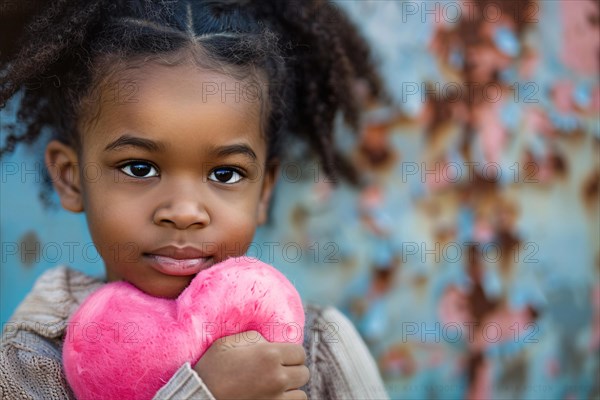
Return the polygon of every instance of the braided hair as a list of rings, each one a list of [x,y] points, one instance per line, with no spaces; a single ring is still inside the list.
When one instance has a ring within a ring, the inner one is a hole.
[[[367,83],[374,98],[383,95],[380,80],[373,66],[367,45],[347,16],[331,3],[323,0],[293,1],[206,0],[202,1],[156,0],[95,0],[82,2],[78,0],[58,0],[49,5],[38,5],[39,12],[32,15],[22,38],[20,50],[0,56],[0,108],[5,107],[9,99],[19,93],[21,97],[17,115],[19,124],[2,127],[9,133],[0,151],[0,157],[13,151],[19,143],[32,144],[38,140],[43,130],[48,129],[53,138],[77,148],[80,144],[77,129],[80,117],[91,95],[103,78],[112,73],[119,60],[165,60],[170,63],[176,62],[175,56],[191,49],[200,49],[203,66],[247,77],[259,71],[266,77],[268,88],[268,114],[265,126],[269,159],[281,153],[281,139],[292,133],[307,143],[309,149],[318,156],[327,175],[351,177],[351,168],[333,146],[333,128],[336,115],[340,112],[351,127],[357,130],[359,105],[352,93],[353,84],[359,80]]]

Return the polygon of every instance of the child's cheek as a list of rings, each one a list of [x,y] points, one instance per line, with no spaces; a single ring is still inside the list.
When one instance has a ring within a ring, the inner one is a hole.
[[[150,217],[144,218],[144,214],[148,214],[147,205],[143,198],[136,197],[128,198],[121,193],[109,190],[101,185],[94,184],[90,186],[85,202],[85,212],[91,236],[98,251],[105,261],[109,258],[116,261],[122,258],[122,254],[127,253],[131,260],[132,249],[139,248],[149,231]]]
[[[253,217],[253,214],[232,213],[222,217],[228,219],[227,223],[222,224],[219,228],[215,227],[211,232],[219,233],[214,237],[210,237],[211,245],[218,247],[218,254],[217,261],[221,261],[231,257],[236,257],[245,255],[252,242],[256,228],[256,221]]]

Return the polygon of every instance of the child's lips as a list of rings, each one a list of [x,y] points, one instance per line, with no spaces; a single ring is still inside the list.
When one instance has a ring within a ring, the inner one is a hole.
[[[189,246],[184,247],[166,246],[145,254],[150,260],[153,267],[163,273],[170,275],[185,276],[195,274],[213,265],[214,261],[212,257],[193,247]]]
[[[153,267],[159,271],[167,275],[184,276],[196,274],[201,271],[208,268],[214,264],[212,257],[205,257],[182,259],[178,259],[166,256],[151,254],[145,255],[150,259]]]

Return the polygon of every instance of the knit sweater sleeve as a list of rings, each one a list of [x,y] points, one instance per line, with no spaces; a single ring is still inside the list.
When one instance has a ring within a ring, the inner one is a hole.
[[[10,339],[3,335],[0,353],[0,399],[31,400],[45,399],[54,400],[75,399],[65,379],[62,367],[60,349],[54,341],[27,331],[21,331]]]
[[[312,359],[311,382],[308,392],[311,399],[340,399],[385,400],[389,399],[375,362],[363,341],[351,322],[339,311],[331,306],[320,310],[317,318],[313,321],[310,332],[311,336],[311,349],[307,349]]]
[[[186,399],[209,400],[216,400],[209,390],[197,374],[191,367],[190,363],[185,363],[161,389],[157,392],[153,398],[153,400],[173,399]]]

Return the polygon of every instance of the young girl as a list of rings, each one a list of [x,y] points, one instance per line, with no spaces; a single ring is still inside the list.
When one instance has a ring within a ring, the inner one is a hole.
[[[93,241],[105,264],[106,280],[96,279],[66,267],[53,268],[42,275],[4,329],[0,357],[0,388],[3,399],[61,399],[74,397],[62,372],[61,350],[68,318],[87,295],[107,281],[125,280],[153,296],[176,298],[199,271],[232,256],[244,255],[258,226],[265,222],[283,140],[292,133],[306,140],[320,158],[327,173],[335,176],[340,159],[331,146],[334,115],[341,111],[356,128],[358,107],[350,92],[355,81],[367,82],[375,96],[380,92],[379,81],[369,60],[368,48],[345,16],[326,2],[257,1],[59,1],[38,11],[24,37],[22,49],[1,66],[0,104],[4,104],[19,91],[22,95],[19,114],[26,132],[12,132],[0,154],[10,153],[21,142],[34,143],[46,128],[53,136],[44,150],[49,179],[65,210],[85,213]],[[253,343],[236,334],[214,344],[196,365],[184,364],[156,395],[156,399],[202,398],[294,399],[311,398],[381,399],[387,397],[374,362],[352,325],[336,309],[307,306],[304,346],[261,341]]]

